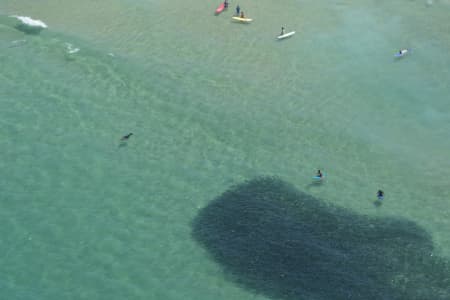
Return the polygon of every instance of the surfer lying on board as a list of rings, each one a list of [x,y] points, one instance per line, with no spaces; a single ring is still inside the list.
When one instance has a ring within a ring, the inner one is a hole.
[[[126,135],[121,138],[121,141],[124,141],[129,139],[133,134],[134,133],[130,133]]]

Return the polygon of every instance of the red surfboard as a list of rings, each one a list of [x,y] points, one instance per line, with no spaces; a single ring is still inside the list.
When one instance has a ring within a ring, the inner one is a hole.
[[[225,8],[225,3],[221,3],[218,7],[215,12],[216,14],[220,14]]]

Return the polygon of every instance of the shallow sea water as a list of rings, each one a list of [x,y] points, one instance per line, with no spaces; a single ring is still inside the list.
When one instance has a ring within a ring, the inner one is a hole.
[[[218,3],[203,0],[196,4],[180,1],[54,1],[3,0],[0,4],[0,146],[2,150],[0,186],[0,235],[1,299],[267,299],[271,296],[234,283],[230,276],[192,236],[192,224],[201,210],[232,186],[263,175],[276,176],[316,198],[363,216],[405,218],[429,233],[437,255],[450,260],[449,208],[450,142],[449,68],[450,62],[449,1],[397,1],[335,1],[326,4],[309,1],[289,1],[282,4],[271,1],[239,1],[241,7],[254,21],[249,25],[230,22],[234,6],[219,16],[212,15]],[[9,15],[23,15],[44,21],[50,27],[39,34],[26,34],[16,29],[17,22]],[[284,42],[275,39],[282,25],[298,33]],[[326,173],[326,183],[319,185],[311,184],[311,178],[319,167]],[[383,205],[374,207],[375,194],[381,187],[386,195]],[[393,55],[400,48],[412,48],[411,54],[396,60]],[[129,132],[135,133],[127,143],[120,143],[120,137]]]

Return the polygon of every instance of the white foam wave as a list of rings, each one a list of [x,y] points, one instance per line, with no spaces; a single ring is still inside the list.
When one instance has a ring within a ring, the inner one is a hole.
[[[43,21],[39,20],[35,20],[29,17],[25,16],[18,16],[14,15],[12,16],[11,16],[21,21],[24,24],[33,27],[48,28],[48,27]]]
[[[65,43],[67,49],[67,53],[69,54],[73,54],[78,52],[80,49],[81,48],[77,48],[73,46],[73,45],[69,43]]]

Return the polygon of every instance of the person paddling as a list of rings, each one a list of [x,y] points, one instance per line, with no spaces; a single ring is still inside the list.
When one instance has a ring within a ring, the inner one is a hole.
[[[237,4],[236,11],[236,15],[239,16],[240,10],[239,4],[238,6]]]
[[[124,141],[129,139],[133,134],[134,133],[130,133],[126,135],[124,135],[121,139],[121,141]]]
[[[320,169],[319,171],[318,169],[316,177],[317,177],[321,179],[323,178],[323,175]]]

